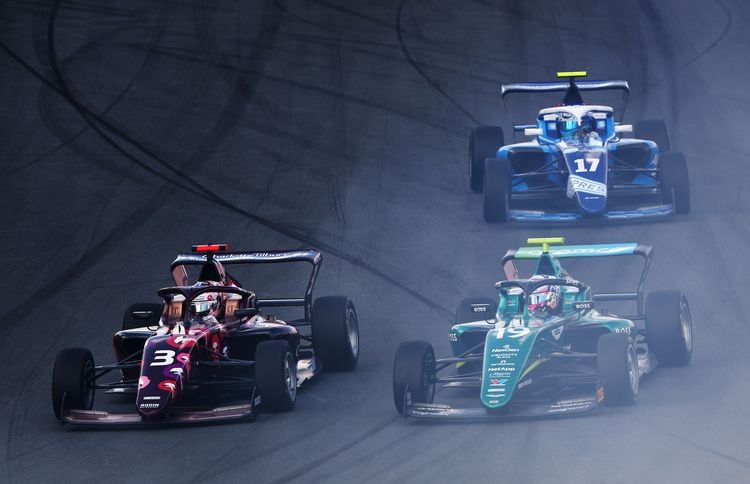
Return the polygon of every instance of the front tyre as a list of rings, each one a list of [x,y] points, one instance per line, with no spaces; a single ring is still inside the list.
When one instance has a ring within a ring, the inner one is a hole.
[[[678,291],[659,291],[648,294],[646,304],[646,326],[648,347],[656,356],[660,364],[664,366],[683,366],[688,364],[691,358],[693,345],[692,332],[692,326],[689,308],[685,295]]]
[[[473,192],[477,193],[482,192],[484,185],[485,158],[495,158],[498,151],[504,144],[504,135],[501,127],[491,126],[480,126],[472,129],[470,135],[469,145],[470,171],[470,187]]]
[[[511,168],[509,160],[494,158],[489,158],[485,160],[485,169],[483,203],[483,210],[485,221],[489,223],[503,223],[508,220],[511,186]]]
[[[435,358],[433,347],[429,343],[422,341],[408,341],[399,345],[394,361],[393,376],[393,387],[394,403],[399,414],[404,415],[407,403],[415,402],[432,403],[435,391],[435,385],[434,381],[436,372]]]
[[[283,340],[262,341],[256,346],[255,355],[255,379],[261,398],[261,404],[263,409],[268,412],[279,413],[293,410],[296,402],[297,386],[296,363],[288,343]]]
[[[95,387],[95,369],[93,357],[89,350],[82,348],[68,348],[61,350],[55,361],[52,379],[52,403],[55,416],[60,420],[67,409],[79,409],[90,410],[93,406]]]
[[[352,301],[344,296],[329,296],[316,299],[312,308],[312,336],[315,353],[322,363],[325,371],[349,371],[354,369],[357,365],[359,353],[359,335],[357,314]]]
[[[639,374],[637,357],[635,347],[627,335],[615,333],[608,333],[599,337],[597,345],[597,365],[601,387],[603,391],[604,398],[603,402],[607,405],[623,405],[633,403],[638,392],[639,386]]]
[[[680,152],[669,152],[659,156],[659,166],[661,174],[661,181],[665,202],[672,203],[677,214],[688,214],[691,208],[690,191],[688,173],[686,161],[684,155]]]

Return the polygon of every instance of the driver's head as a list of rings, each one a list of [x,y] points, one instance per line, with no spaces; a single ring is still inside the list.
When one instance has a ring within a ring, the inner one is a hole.
[[[556,121],[556,128],[559,134],[562,139],[569,139],[573,137],[577,134],[578,130],[578,120],[574,116],[564,113],[559,115]]]
[[[556,285],[546,285],[536,288],[529,296],[528,310],[531,316],[539,318],[547,318],[561,313],[562,306],[562,302],[560,286]],[[531,280],[540,280],[548,278],[543,276],[534,276]]]
[[[221,313],[223,305],[223,295],[218,292],[203,292],[197,296],[191,301],[190,308],[190,315],[192,319],[204,319],[208,317],[213,317],[218,318]],[[199,287],[208,287],[221,284],[210,282],[203,282],[195,285]]]

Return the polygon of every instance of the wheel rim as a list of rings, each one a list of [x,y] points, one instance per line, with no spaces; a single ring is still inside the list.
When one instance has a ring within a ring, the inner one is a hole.
[[[689,309],[683,300],[680,306],[680,325],[682,337],[687,351],[690,352],[692,351],[692,332],[690,314]]]
[[[430,403],[434,400],[435,386],[434,380],[435,370],[435,361],[433,353],[427,353],[424,362],[423,387],[424,389],[425,403]]]
[[[296,375],[296,370],[293,359],[291,353],[287,352],[285,357],[284,364],[284,375],[287,393],[291,401],[294,401],[296,397],[297,382]]]
[[[358,323],[356,315],[353,310],[349,309],[347,313],[346,323],[350,349],[353,357],[356,358],[358,357],[359,344],[358,343]]]
[[[95,385],[95,375],[93,361],[87,360],[84,366],[82,378],[82,402],[84,409],[91,409],[93,405]]]
[[[637,358],[634,347],[631,344],[628,349],[628,374],[631,390],[634,395],[638,393],[639,381],[638,367]]]

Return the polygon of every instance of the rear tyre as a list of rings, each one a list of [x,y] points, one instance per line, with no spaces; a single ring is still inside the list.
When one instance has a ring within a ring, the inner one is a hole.
[[[684,155],[680,152],[669,152],[659,156],[659,165],[661,176],[662,187],[666,203],[673,203],[677,214],[689,214],[691,207],[689,181],[686,161]]]
[[[359,343],[358,320],[356,311],[352,301],[344,296],[329,296],[316,299],[312,308],[312,336],[315,353],[326,371],[349,371],[354,369],[357,365],[359,353]]]
[[[487,223],[502,223],[508,221],[509,202],[511,187],[511,168],[508,160],[493,158],[487,158],[485,162],[484,193],[483,200],[484,219]]]
[[[470,171],[470,187],[472,191],[479,193],[483,190],[485,163],[485,158],[492,158],[496,157],[498,151],[504,144],[504,135],[501,127],[489,126],[480,126],[472,129],[470,134],[469,147]]]
[[[95,387],[95,370],[93,356],[89,350],[82,348],[68,348],[61,350],[55,361],[52,379],[52,403],[55,416],[60,419],[65,411],[71,409],[79,409],[90,410],[93,406]]]
[[[659,153],[662,154],[671,150],[671,145],[668,130],[664,121],[660,119],[654,119],[650,120],[643,120],[636,122],[634,129],[634,134],[637,139],[650,140],[655,142],[659,149]]]
[[[264,411],[276,413],[294,410],[297,390],[296,363],[288,343],[282,340],[261,341],[256,347],[255,354],[255,379],[261,398],[261,407]]]
[[[639,387],[639,375],[637,357],[635,347],[626,334],[608,333],[599,337],[597,345],[597,364],[600,380],[600,384],[603,389],[604,397],[603,402],[608,405],[623,405],[633,403]]]
[[[646,304],[646,326],[648,347],[656,356],[660,364],[664,366],[683,366],[689,363],[692,353],[692,327],[689,307],[685,295],[678,291],[659,291],[648,294]]]
[[[160,320],[162,313],[163,305],[159,303],[137,303],[129,306],[126,310],[123,317],[122,330],[126,330],[150,326],[157,326]]]
[[[405,406],[407,402],[413,402],[432,403],[434,397],[435,387],[434,379],[436,371],[434,351],[432,346],[428,343],[423,341],[408,341],[399,345],[394,361],[393,376],[393,389],[394,401],[397,411],[403,416],[405,412]]]

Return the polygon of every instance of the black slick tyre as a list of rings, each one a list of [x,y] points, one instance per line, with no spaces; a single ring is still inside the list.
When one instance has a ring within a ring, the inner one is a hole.
[[[282,340],[261,341],[256,347],[255,354],[255,378],[258,391],[261,397],[261,407],[264,411],[276,413],[290,411],[294,409],[297,391],[296,361],[287,342]]]
[[[434,351],[432,346],[428,343],[423,341],[408,341],[400,344],[396,352],[393,370],[393,387],[394,403],[399,414],[404,415],[407,402],[433,403],[435,388],[434,380],[436,371]]]
[[[469,149],[470,186],[471,190],[477,193],[482,192],[484,185],[484,171],[485,167],[484,160],[487,158],[494,158],[499,150],[504,144],[504,135],[501,127],[491,126],[480,126],[472,129],[470,134]]]
[[[639,384],[639,375],[636,351],[634,345],[626,334],[608,333],[599,337],[597,344],[597,367],[599,375],[601,388],[603,389],[604,401],[605,405],[624,405],[633,403],[638,392]]]
[[[646,303],[646,336],[649,350],[655,354],[661,366],[683,366],[688,364],[691,358],[693,345],[692,326],[689,307],[685,295],[678,291],[656,291],[648,295]]]
[[[123,317],[122,330],[126,330],[150,326],[157,326],[162,314],[163,305],[159,303],[137,303],[129,306],[126,310]]]
[[[502,223],[508,221],[508,215],[510,199],[511,183],[511,169],[510,164],[507,160],[495,158],[489,158],[485,160],[485,174],[484,183],[483,206],[484,220],[489,223]]]
[[[95,370],[93,356],[89,350],[82,348],[66,348],[58,353],[54,365],[52,380],[52,403],[55,416],[60,419],[65,411],[71,409],[78,409],[91,410],[94,400]]]
[[[321,362],[325,371],[349,371],[354,369],[357,365],[359,353],[359,335],[357,314],[353,302],[345,296],[328,296],[315,299],[312,309],[312,336],[315,353]]]
[[[671,150],[671,144],[669,134],[664,120],[658,119],[652,119],[650,120],[642,120],[635,123],[634,130],[634,136],[638,139],[654,141],[659,149],[659,153],[662,154]]]
[[[688,173],[686,161],[684,155],[680,152],[669,152],[659,156],[659,165],[661,177],[662,188],[665,202],[674,204],[676,214],[688,214],[691,208],[690,191]]]

